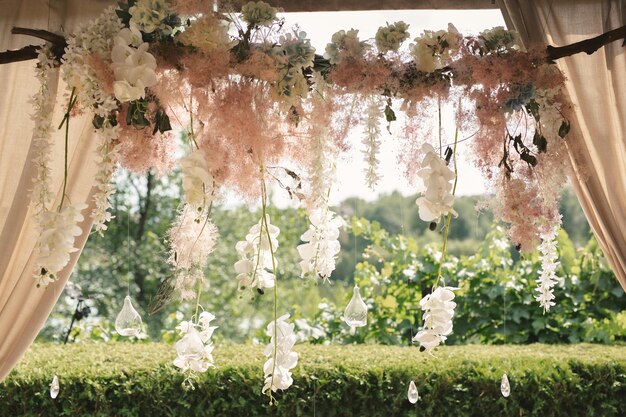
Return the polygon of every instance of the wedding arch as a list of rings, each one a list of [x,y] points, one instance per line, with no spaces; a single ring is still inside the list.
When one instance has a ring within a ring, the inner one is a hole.
[[[25,2],[6,7],[14,14],[2,21],[2,32],[41,38],[46,44],[14,48],[9,36],[2,38],[0,77],[6,88],[0,113],[1,183],[0,238],[6,251],[0,258],[0,378],[6,375],[30,344],[55,303],[91,230],[106,233],[113,173],[119,166],[133,172],[182,170],[184,204],[168,234],[173,275],[162,303],[174,297],[200,300],[206,259],[218,242],[219,232],[211,221],[211,210],[223,189],[233,190],[245,201],[261,203],[262,215],[235,247],[240,260],[233,266],[233,282],[243,290],[278,293],[281,279],[276,270],[280,231],[266,214],[268,184],[273,182],[308,209],[310,226],[298,248],[303,279],[329,280],[339,248],[338,237],[342,222],[330,208],[328,196],[336,179],[335,161],[350,145],[346,136],[355,129],[362,131],[367,184],[374,188],[379,180],[378,159],[382,130],[397,122],[398,159],[408,183],[422,182],[425,189],[416,202],[421,220],[443,234],[441,264],[445,258],[447,236],[454,211],[459,133],[470,132],[472,159],[492,186],[494,214],[507,225],[510,238],[521,252],[540,248],[543,262],[535,297],[545,312],[554,304],[556,232],[560,224],[557,197],[569,174],[596,234],[622,285],[626,289],[626,223],[620,215],[626,207],[626,145],[624,140],[626,53],[618,40],[626,37],[623,15],[614,12],[622,2],[605,0],[596,26],[583,28],[574,19],[564,23],[557,10],[570,9],[583,16],[588,5],[556,0],[547,5],[504,0],[498,2],[510,27],[520,32],[499,27],[474,35],[461,35],[451,23],[446,29],[410,35],[408,25],[401,21],[381,26],[372,40],[361,39],[358,31],[347,28],[332,35],[324,51],[315,51],[303,31],[285,27],[275,8],[261,1],[245,3],[239,8],[200,1],[128,0],[102,10],[98,2],[68,2],[67,16],[54,16],[68,31],[62,34],[41,29],[43,15],[30,15]],[[290,316],[276,310],[268,328],[263,393],[288,389],[298,359]],[[212,314],[198,310],[181,324],[175,364],[190,378],[212,366]],[[453,329],[454,293],[441,274],[430,293],[420,301],[425,323],[413,340],[429,353],[444,341]],[[132,335],[141,321],[128,298],[115,326],[122,335]],[[351,326],[363,325],[367,312],[356,291],[343,319]],[[441,109],[452,109],[457,128],[451,138],[441,134]],[[432,114],[439,114],[439,128],[430,129]],[[97,17],[77,25],[83,13]],[[181,150],[176,148],[180,131],[185,142]]]

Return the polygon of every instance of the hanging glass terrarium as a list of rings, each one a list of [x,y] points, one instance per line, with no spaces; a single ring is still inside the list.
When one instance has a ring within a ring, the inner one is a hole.
[[[367,307],[362,299],[359,290],[359,288],[356,284],[353,291],[353,295],[344,312],[343,320],[353,329],[357,327],[364,327],[367,323]]]
[[[122,336],[137,336],[142,330],[142,321],[141,317],[132,304],[130,296],[126,296],[124,300],[124,304],[115,321],[115,330]]]

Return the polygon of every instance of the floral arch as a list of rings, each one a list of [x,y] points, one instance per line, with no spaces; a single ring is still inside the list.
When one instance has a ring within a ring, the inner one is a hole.
[[[442,263],[445,255],[447,234],[455,212],[457,144],[469,134],[473,161],[489,181],[496,199],[491,208],[508,227],[509,236],[522,252],[539,247],[543,256],[543,270],[539,273],[536,299],[546,312],[554,304],[555,266],[555,234],[560,222],[557,200],[569,169],[568,138],[574,110],[564,91],[565,78],[553,62],[561,52],[553,49],[520,50],[517,32],[496,28],[466,37],[450,24],[446,30],[425,32],[412,40],[404,21],[381,26],[373,40],[362,40],[354,29],[334,33],[324,51],[314,51],[304,32],[284,27],[276,9],[261,1],[247,3],[239,10],[217,10],[201,1],[129,0],[107,10],[66,37],[37,34],[50,42],[36,50],[39,91],[32,99],[34,124],[32,208],[39,228],[34,276],[38,287],[53,285],[78,249],[77,237],[84,234],[85,216],[95,232],[105,233],[110,216],[111,178],[118,165],[135,173],[152,169],[164,174],[178,165],[183,173],[184,204],[168,235],[173,278],[168,284],[177,298],[198,298],[204,279],[203,267],[220,236],[211,219],[211,209],[223,189],[233,190],[248,202],[261,201],[263,215],[234,248],[240,257],[232,272],[240,289],[277,295],[281,278],[275,273],[280,231],[265,214],[268,184],[274,182],[307,208],[311,223],[298,248],[303,279],[328,280],[334,268],[341,222],[329,206],[328,197],[336,180],[335,162],[348,147],[348,132],[361,130],[368,184],[374,188],[379,179],[378,160],[381,132],[404,116],[396,138],[403,151],[397,156],[409,183],[422,182],[425,189],[416,202],[425,225],[443,232]],[[73,179],[66,160],[73,118],[88,114],[96,134],[97,164],[95,191],[88,205],[67,198],[65,187]],[[265,352],[263,392],[269,396],[292,385],[291,371],[298,363],[292,324],[277,310],[266,331],[271,340]],[[190,377],[213,366],[211,338],[213,314],[199,311],[178,327],[181,333],[174,364]],[[452,332],[454,290],[441,275],[431,293],[420,301],[425,324],[413,340],[430,353]],[[52,134],[57,128],[65,130],[65,154],[63,190],[57,199],[50,183],[51,172],[60,168],[51,164]],[[56,96],[51,93],[58,71],[68,88],[62,122],[52,119]],[[118,319],[118,331],[131,333],[140,321],[129,303]],[[350,326],[362,326],[362,311],[357,290],[344,318]],[[457,130],[453,137],[442,137],[441,110],[452,107]],[[175,131],[184,132],[182,150],[178,152]],[[428,124],[439,113],[438,130]]]

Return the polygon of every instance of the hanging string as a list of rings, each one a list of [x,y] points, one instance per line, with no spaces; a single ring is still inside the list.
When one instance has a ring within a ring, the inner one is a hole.
[[[127,211],[127,235],[128,257],[128,265],[127,286],[127,295],[130,296],[130,284],[132,271],[131,266],[131,252],[130,227],[130,184],[131,178],[130,180],[130,173],[128,176],[129,185],[128,183],[128,189],[126,205]]]

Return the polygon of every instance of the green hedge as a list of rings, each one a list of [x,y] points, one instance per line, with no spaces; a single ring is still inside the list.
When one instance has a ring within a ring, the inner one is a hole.
[[[183,377],[171,364],[174,347],[162,344],[108,344],[49,345],[35,344],[14,371],[0,385],[0,416],[7,416],[224,416],[386,416],[626,416],[626,347],[611,347],[594,345],[456,346],[442,348],[434,358],[413,348],[368,345],[346,346],[318,346],[296,345],[301,360],[295,370],[293,387],[278,396],[278,404],[270,407],[266,398],[259,393],[262,385],[262,346],[222,346],[215,350],[216,369],[209,370],[193,391],[182,390]],[[408,382],[415,379],[421,398],[417,405],[411,405],[406,398]],[[512,387],[510,398],[502,398],[499,388],[501,375],[507,371]],[[49,398],[49,384],[54,374],[59,376],[61,389],[56,401]]]

